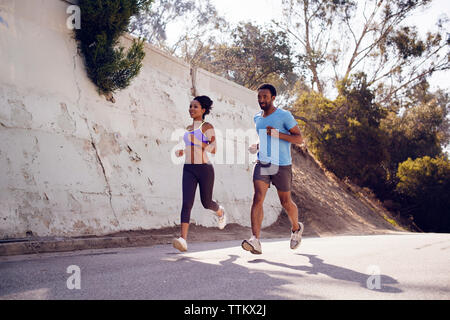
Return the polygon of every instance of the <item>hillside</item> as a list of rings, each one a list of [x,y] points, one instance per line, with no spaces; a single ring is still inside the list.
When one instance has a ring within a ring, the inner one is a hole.
[[[334,175],[323,168],[320,164],[309,152],[305,153],[298,147],[294,147],[292,151],[293,155],[293,198],[300,210],[300,220],[304,221],[307,226],[306,234],[320,236],[334,234],[369,234],[390,231],[397,231],[404,230],[395,219],[382,205],[377,199],[358,187],[342,181]]]

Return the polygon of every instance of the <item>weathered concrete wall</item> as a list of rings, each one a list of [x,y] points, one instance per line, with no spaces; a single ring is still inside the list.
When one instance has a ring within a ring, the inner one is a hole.
[[[108,102],[88,79],[71,30],[66,27],[68,2],[59,0],[0,0],[0,238],[23,237],[28,230],[39,236],[74,236],[90,234],[100,235],[117,231],[158,228],[178,224],[181,205],[181,187],[182,165],[173,158],[173,151],[180,142],[183,130],[191,121],[188,110],[193,87],[198,94],[211,96],[214,102],[212,113],[208,118],[224,141],[220,138],[215,166],[216,177],[214,196],[227,209],[231,222],[250,226],[249,214],[253,190],[251,179],[253,158],[243,151],[249,141],[227,135],[234,130],[253,131],[253,116],[259,109],[254,92],[202,70],[191,70],[190,66],[151,47],[146,46],[146,55],[141,72],[129,88],[115,94],[115,103]],[[275,221],[281,209],[275,191],[272,187],[266,199],[264,226]],[[215,226],[215,217],[211,212],[201,208],[198,194],[192,214],[192,222],[206,226]],[[246,161],[240,164],[221,164],[228,154],[221,151],[227,143],[246,154]],[[129,38],[123,38],[124,45],[131,43]]]

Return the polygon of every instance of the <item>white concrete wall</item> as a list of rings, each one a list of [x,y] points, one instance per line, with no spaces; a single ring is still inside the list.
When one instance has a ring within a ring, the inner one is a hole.
[[[141,72],[129,88],[115,94],[115,103],[107,102],[88,78],[71,31],[66,26],[68,2],[60,0],[0,0],[0,238],[23,237],[28,230],[39,236],[74,236],[90,234],[100,235],[117,231],[159,228],[178,224],[181,207],[181,187],[182,165],[173,161],[172,152],[181,140],[179,133],[191,122],[188,111],[193,81],[190,66],[151,47],[146,46],[146,55]],[[212,114],[206,119],[214,125],[218,133],[226,137],[227,130],[253,130],[253,116],[259,109],[254,92],[202,70],[197,70],[194,79],[197,94],[210,96],[214,102]],[[214,164],[216,175],[214,197],[226,207],[231,221],[246,226],[250,226],[250,207],[253,193],[252,180],[252,158],[246,154],[247,161],[243,164]],[[266,199],[264,226],[274,223],[281,209],[275,191],[271,188]],[[213,213],[202,208],[198,193],[190,221],[206,226],[216,226]],[[228,142],[243,150],[249,144],[241,139],[229,137]],[[130,38],[123,38],[123,44],[130,44]],[[215,160],[224,158],[220,151]],[[219,149],[226,143],[219,140]]]

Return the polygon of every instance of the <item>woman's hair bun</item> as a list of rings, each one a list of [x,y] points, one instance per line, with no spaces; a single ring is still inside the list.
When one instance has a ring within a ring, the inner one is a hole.
[[[212,108],[213,101],[207,96],[198,96],[193,99],[199,102],[202,108],[206,110],[204,114],[204,116],[210,113],[210,111]]]

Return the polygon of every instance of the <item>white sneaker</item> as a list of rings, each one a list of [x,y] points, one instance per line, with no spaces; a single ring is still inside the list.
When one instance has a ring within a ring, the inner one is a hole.
[[[302,238],[302,234],[304,229],[304,225],[300,222],[299,223],[300,229],[294,232],[291,231],[291,235],[290,246],[291,249],[295,249],[298,248],[301,242]]]
[[[224,207],[220,206],[219,205],[219,210],[222,210],[222,216],[218,217],[218,227],[220,230],[224,229],[227,223],[226,219],[227,220]]]
[[[262,254],[262,251],[260,241],[254,236],[253,236],[248,240],[244,240],[241,245],[244,250],[249,251],[253,254]]]
[[[183,252],[187,251],[187,243],[185,239],[181,237],[173,239],[172,243],[174,248],[178,249],[179,251]]]

